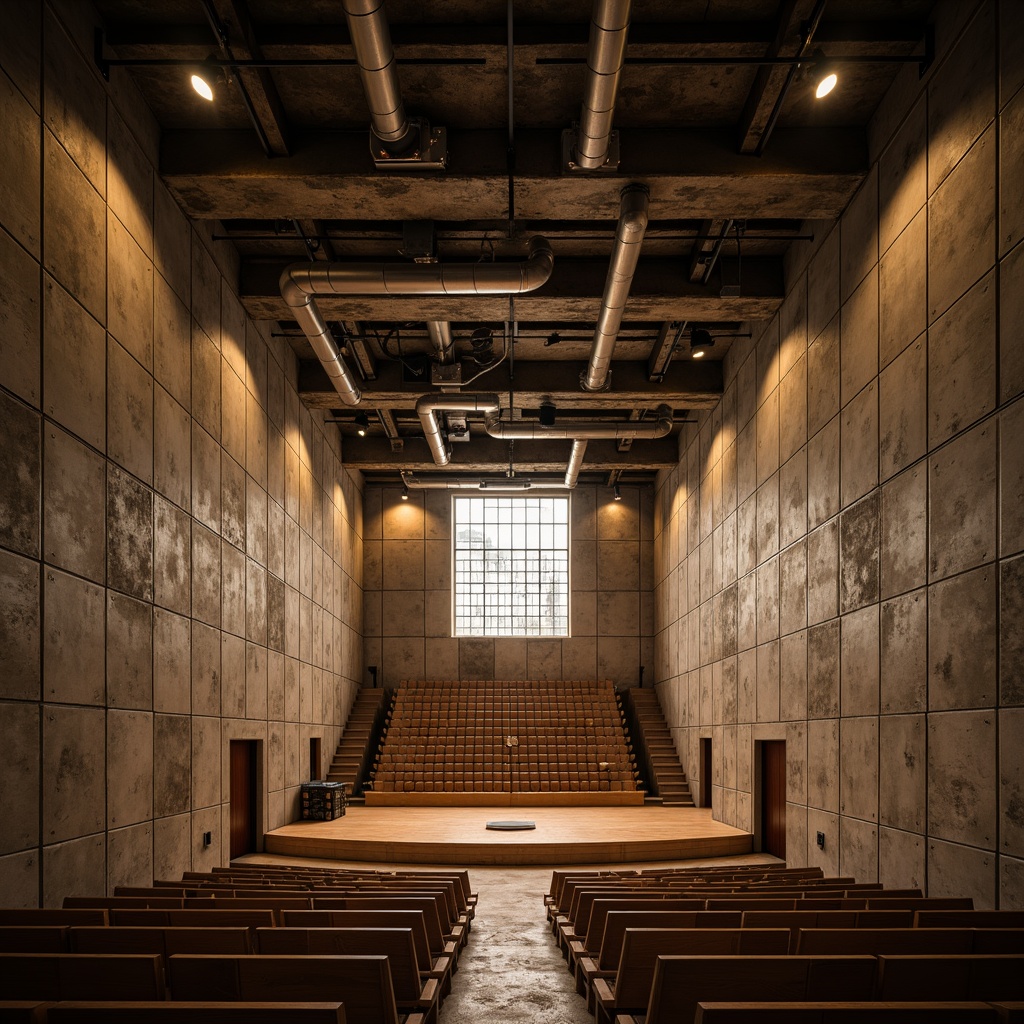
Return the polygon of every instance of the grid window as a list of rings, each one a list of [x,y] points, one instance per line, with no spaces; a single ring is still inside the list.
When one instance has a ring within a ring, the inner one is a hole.
[[[569,619],[569,552],[568,499],[564,497],[453,497],[454,636],[567,636]]]

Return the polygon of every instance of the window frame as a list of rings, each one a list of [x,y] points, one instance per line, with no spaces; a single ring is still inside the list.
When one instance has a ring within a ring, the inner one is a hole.
[[[572,609],[572,514],[571,495],[531,494],[515,494],[499,493],[475,495],[460,494],[456,491],[451,494],[450,512],[451,536],[449,542],[449,552],[451,577],[450,598],[450,636],[455,639],[507,639],[530,640],[559,640],[570,639],[572,635],[571,613]],[[556,633],[457,632],[457,526],[456,507],[458,501],[480,501],[509,500],[513,502],[536,500],[564,501],[566,513],[565,523],[566,533],[565,555],[566,561],[566,578],[565,631]]]

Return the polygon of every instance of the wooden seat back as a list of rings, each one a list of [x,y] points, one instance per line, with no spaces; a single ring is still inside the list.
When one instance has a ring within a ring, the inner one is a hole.
[[[616,910],[608,913],[598,954],[599,968],[606,971],[616,971],[619,965],[626,929],[692,929],[737,930],[741,924],[736,915],[718,912],[690,911]]]
[[[285,926],[275,930],[282,932],[320,928],[408,928],[412,933],[418,962],[422,971],[428,970],[433,958],[429,944],[423,912],[414,910],[344,910],[322,911],[292,911],[286,914]]]
[[[8,998],[54,1000],[71,999],[150,1000],[163,998],[165,992],[161,959],[160,955],[144,954],[105,955],[61,953],[0,953],[0,991]]]
[[[687,912],[696,915],[705,913],[703,907],[688,899],[666,899],[653,902],[647,899],[602,899],[594,901],[586,928],[584,944],[587,949],[595,952],[601,948],[609,914],[622,912],[677,913]],[[723,918],[723,925],[729,927],[740,927],[741,915],[735,914],[727,921]],[[697,926],[697,919],[695,915],[692,926]],[[713,927],[712,922],[702,926]]]
[[[170,958],[170,984],[174,999],[243,1001],[327,1001],[339,1000],[344,1003],[347,1024],[399,1024],[387,956],[259,956],[238,957],[211,955],[177,955]]]
[[[852,954],[861,953],[874,955],[886,953],[899,954],[931,953],[962,954],[971,953],[973,938],[971,929],[931,929],[897,928],[888,929],[826,928],[799,929],[795,952],[808,955],[821,954]]]
[[[234,909],[190,909],[166,911],[145,909],[141,910],[111,910],[111,925],[117,927],[129,926],[138,927],[222,927],[248,928],[271,927],[276,923],[274,910]]]
[[[82,896],[68,896],[64,898],[63,905],[64,909],[107,909],[107,910],[132,908],[137,909],[151,908],[158,909],[170,909],[181,908],[184,904],[182,896],[170,896],[137,897],[123,896],[102,897]]]
[[[419,1000],[422,989],[419,965],[411,930],[396,928],[369,928],[261,929],[257,931],[257,952],[262,955],[382,955],[388,958],[394,994],[398,1005],[413,1005]]]
[[[885,1000],[904,1000],[927,999],[958,1000],[982,999],[988,1001],[1024,999],[1024,954],[988,955],[886,955],[878,956],[879,968],[878,998]]]
[[[699,1002],[695,1019],[696,1024],[996,1024],[999,1020],[998,1011],[984,1002],[915,1002],[883,1003],[864,1001],[816,1002],[775,1002],[753,1003],[723,1002]]]
[[[914,914],[914,927],[972,928],[1024,928],[1024,910],[927,910],[917,910]]]
[[[616,1012],[643,1012],[651,991],[656,963],[659,956],[674,955],[778,955],[788,953],[789,933],[786,929],[684,929],[629,928],[624,933],[613,993]]]
[[[876,959],[869,956],[809,956],[790,955],[752,957],[730,956],[664,956],[657,959],[645,1024],[676,1024],[694,1019],[698,1003],[721,1000],[752,1002],[787,1001],[842,1001],[871,999],[875,981]]]
[[[411,897],[405,895],[373,897],[366,896],[350,897],[340,901],[340,906],[325,909],[348,910],[371,910],[375,909],[386,910],[417,910],[422,913],[430,945],[432,952],[439,953],[445,949],[445,939],[437,909],[436,900],[431,898]],[[285,921],[290,918],[286,914]]]
[[[106,925],[109,921],[106,909],[22,908],[0,908],[0,926],[39,926]]]
[[[344,1005],[339,1002],[239,1002],[231,1003],[186,1001],[134,1002],[101,1002],[69,1001],[52,1005],[47,1015],[47,1024],[346,1024]]]
[[[247,928],[227,927],[115,927],[102,928],[71,928],[69,938],[71,951],[81,953],[116,953],[137,952],[158,953],[165,958],[178,953],[216,953],[245,955],[253,951],[252,931]]]
[[[56,953],[68,951],[68,927],[55,925],[13,925],[11,926],[0,926],[0,952],[43,952]]]

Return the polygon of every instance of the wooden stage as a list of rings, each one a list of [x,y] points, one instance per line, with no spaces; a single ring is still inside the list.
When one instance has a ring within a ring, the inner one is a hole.
[[[269,854],[342,860],[455,865],[538,865],[624,863],[732,856],[752,853],[752,835],[713,820],[709,808],[638,806],[577,807],[525,806],[511,808],[507,805],[484,807],[377,807],[351,806],[344,817],[331,821],[299,821],[265,834],[264,851]],[[485,828],[487,821],[534,820],[536,830],[511,832],[490,831]]]

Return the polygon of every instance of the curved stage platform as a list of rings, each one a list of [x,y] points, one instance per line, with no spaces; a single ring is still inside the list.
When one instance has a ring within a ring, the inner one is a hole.
[[[516,807],[515,817],[536,822],[535,830],[514,832],[487,831],[486,822],[508,817],[508,804],[476,807],[350,807],[344,817],[331,821],[299,821],[264,834],[264,851],[269,854],[372,862],[467,865],[538,865],[623,863],[732,856],[752,853],[752,835],[713,820],[709,808],[638,806],[599,807]]]

